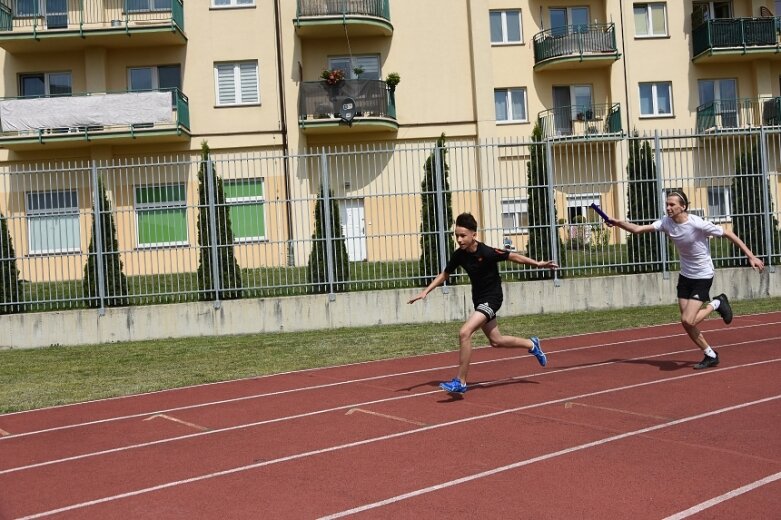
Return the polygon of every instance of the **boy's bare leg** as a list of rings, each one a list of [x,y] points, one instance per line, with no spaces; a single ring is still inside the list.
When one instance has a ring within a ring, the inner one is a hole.
[[[500,333],[497,320],[495,319],[485,323],[481,328],[489,341],[491,346],[495,348],[521,348],[532,349],[533,345],[530,339],[516,337],[514,336],[504,336]]]
[[[702,333],[698,329],[697,325],[707,317],[713,309],[709,304],[703,308],[701,302],[697,300],[685,299],[679,299],[679,306],[681,313],[681,322],[688,335],[692,340],[701,350],[705,351],[709,346]]]
[[[459,332],[459,343],[460,345],[458,379],[465,385],[471,359],[472,349],[472,336],[474,332],[482,327],[486,324],[487,317],[483,314],[475,310],[462,326]]]

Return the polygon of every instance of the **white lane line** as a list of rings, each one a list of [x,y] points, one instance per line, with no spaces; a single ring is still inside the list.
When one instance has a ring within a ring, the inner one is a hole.
[[[90,426],[154,415],[232,403],[299,392],[321,389],[338,386],[417,374],[442,370],[449,370],[453,368],[453,364],[449,365],[381,375],[296,388],[214,401],[120,416],[97,420],[71,424],[15,434],[7,437],[0,437],[0,443],[7,439],[17,438],[70,429]],[[609,347],[684,336],[684,332],[668,335],[597,344],[547,352],[548,355]],[[488,360],[473,362],[472,366],[483,364],[500,363],[530,357],[530,354],[525,353],[521,355]],[[762,327],[770,324],[761,324],[744,327],[735,327],[731,329]],[[687,352],[697,349],[687,349],[685,350],[666,353],[665,355]],[[765,338],[751,341],[745,343],[755,343],[777,338]],[[733,343],[728,345],[738,345],[743,343]],[[727,345],[715,345],[720,348]],[[649,358],[655,356],[645,356]]]
[[[607,389],[523,406],[455,420],[390,434],[296,454],[247,465],[153,486],[102,498],[75,504],[52,510],[37,513],[19,520],[33,519],[92,506],[125,498],[137,496],[161,490],[241,472],[309,457],[412,435],[480,420],[487,419],[567,401],[628,390],[695,377],[718,373],[719,371],[696,371],[690,374]],[[720,369],[722,371],[779,362],[781,358],[768,360]],[[723,409],[736,409],[747,405],[746,403]],[[757,403],[781,397],[776,396],[751,403]],[[710,412],[692,417],[703,417],[714,413]]]
[[[475,480],[491,476],[538,462],[547,460],[575,452],[662,429],[709,417],[776,400],[781,398],[781,394],[774,396],[711,411],[624,433],[539,456],[489,470],[413,491],[383,500],[350,509],[319,518],[318,520],[332,520],[392,504],[405,500]]]
[[[659,420],[669,420],[672,418],[667,417],[641,413],[615,408],[592,405],[586,403],[570,402],[565,403],[565,408],[572,408],[573,406],[577,406],[585,408],[614,412],[621,414],[631,415]]]
[[[7,436],[11,435],[10,433],[2,429],[0,429],[0,436]]]
[[[740,495],[781,479],[781,472],[780,472],[728,492],[696,505],[686,510],[667,517],[663,520],[681,520],[698,513],[704,510],[717,505],[725,501],[736,497]]]
[[[151,441],[93,452],[21,466],[0,470],[0,475],[56,464],[127,451],[185,440],[203,436],[229,432],[298,419],[354,408],[425,396],[443,392],[438,389],[431,391],[349,404],[297,414],[270,419],[223,428]],[[596,364],[579,366],[526,375],[516,376],[499,381],[479,383],[473,386],[484,386],[488,387],[499,382],[503,382],[526,379],[533,377],[606,366],[631,360],[610,361]],[[671,381],[676,379],[717,373],[721,371],[760,365],[781,360],[780,358],[773,360],[765,360],[754,363],[715,369],[656,381]],[[635,359],[649,359],[687,351],[674,352],[642,357]],[[541,403],[541,405],[556,403],[562,400]],[[640,384],[652,384],[654,381]],[[599,394],[584,394],[588,396]]]

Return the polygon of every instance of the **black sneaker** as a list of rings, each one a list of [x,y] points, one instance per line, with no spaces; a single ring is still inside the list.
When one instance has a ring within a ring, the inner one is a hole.
[[[720,303],[717,312],[722,318],[725,324],[730,324],[733,318],[732,310],[727,297],[725,294],[719,294],[716,298]]]
[[[717,353],[715,358],[712,358],[706,355],[702,361],[692,367],[695,369],[703,369],[717,366],[719,363],[719,358]]]

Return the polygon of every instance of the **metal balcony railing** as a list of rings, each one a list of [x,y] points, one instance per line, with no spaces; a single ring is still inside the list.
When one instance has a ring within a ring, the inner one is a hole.
[[[779,17],[751,18],[737,18],[702,20],[693,13],[692,18],[692,40],[693,56],[695,57],[704,52],[715,49],[723,49],[736,48],[745,49],[751,47],[778,46],[778,39]]]
[[[84,0],[70,1],[66,0],[32,1],[23,3],[18,0],[0,0],[0,36],[5,32],[30,32],[34,34],[51,30],[68,30],[77,31],[124,28],[153,25],[175,25],[179,30],[184,31],[183,0]]]
[[[600,24],[591,24],[571,25],[549,29],[536,34],[533,38],[535,64],[553,58],[577,56],[592,54],[617,53],[614,23],[604,23]]]
[[[562,137],[569,136],[573,137],[582,136],[600,136],[606,134],[618,134],[622,133],[620,106],[617,102],[612,104],[596,104],[563,106],[543,111],[538,114],[538,119],[544,138]]]
[[[698,132],[713,130],[722,130],[752,128],[763,126],[781,126],[781,96],[772,98],[753,98],[725,99],[717,100],[698,106],[696,110],[696,127]]]
[[[302,83],[299,92],[299,117],[301,121],[310,120],[340,118],[339,113],[344,98],[352,98],[355,102],[355,120],[359,121],[362,118],[387,118],[396,119],[395,92],[382,80],[342,80],[338,85],[329,85],[324,81],[307,81]]]
[[[322,16],[372,16],[384,19],[390,21],[389,4],[389,0],[297,0],[297,18],[303,17]]]
[[[0,112],[4,115],[0,120],[0,141],[35,138],[40,140],[78,134],[87,137],[99,134],[138,134],[151,131],[170,130],[178,133],[190,131],[189,100],[181,90],[175,88],[144,91],[105,93],[87,93],[76,95],[6,98],[0,98]]]

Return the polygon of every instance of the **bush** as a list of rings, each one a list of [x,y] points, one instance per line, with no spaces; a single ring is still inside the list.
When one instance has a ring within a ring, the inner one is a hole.
[[[532,141],[539,144],[533,144],[530,149],[530,160],[527,166],[528,203],[529,219],[528,257],[537,260],[553,260],[553,252],[551,246],[551,232],[548,190],[553,188],[548,184],[547,171],[546,146],[542,141],[542,131],[538,121],[532,131]],[[551,270],[546,269],[529,275],[541,279],[551,278],[553,274]],[[560,252],[563,248],[558,232],[556,238]],[[552,213],[556,214],[555,200]]]
[[[648,142],[630,138],[629,145],[629,157],[627,165],[628,183],[627,193],[628,209],[628,219],[638,225],[650,224],[660,217],[660,207],[656,170],[653,153]],[[651,272],[661,270],[661,255],[659,238],[656,233],[637,234],[631,233],[628,238],[628,258],[635,272]]]

